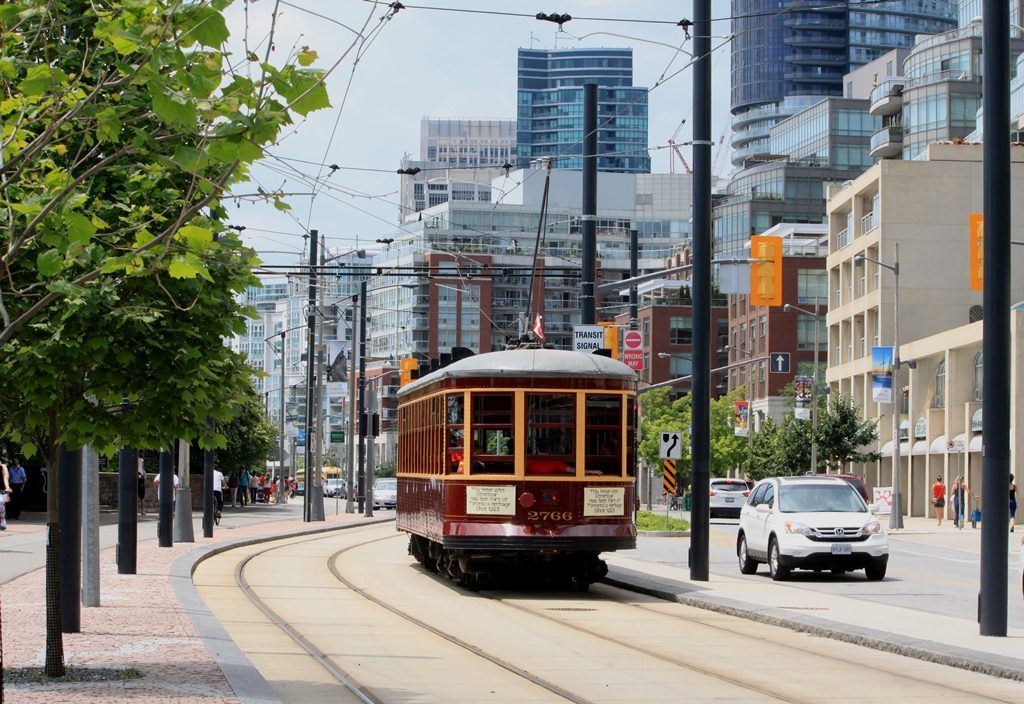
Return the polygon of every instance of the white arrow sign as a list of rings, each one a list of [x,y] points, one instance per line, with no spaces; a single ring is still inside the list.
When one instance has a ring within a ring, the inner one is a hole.
[[[786,352],[770,353],[771,364],[770,367],[770,372],[775,373],[786,374],[790,372],[791,366],[791,360],[790,353]]]
[[[662,459],[667,459],[678,460],[682,459],[682,450],[683,448],[682,435],[680,431],[668,431],[660,433],[660,455]]]

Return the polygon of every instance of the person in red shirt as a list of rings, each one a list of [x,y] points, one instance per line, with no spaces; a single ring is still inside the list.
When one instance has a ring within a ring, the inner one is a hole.
[[[941,527],[945,504],[946,489],[941,476],[937,476],[935,482],[932,486],[932,504],[935,509],[935,513],[938,525]]]

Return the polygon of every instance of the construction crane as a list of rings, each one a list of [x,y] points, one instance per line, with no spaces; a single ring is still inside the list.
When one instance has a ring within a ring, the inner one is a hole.
[[[674,139],[669,139],[668,144],[671,149],[670,156],[670,173],[672,174],[676,173],[676,159],[677,157],[684,167],[686,174],[692,174],[692,170]]]

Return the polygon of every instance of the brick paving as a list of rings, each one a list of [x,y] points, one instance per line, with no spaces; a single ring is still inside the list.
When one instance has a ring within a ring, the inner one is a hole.
[[[82,632],[63,635],[66,665],[82,668],[133,668],[143,675],[138,679],[104,682],[74,682],[6,685],[5,704],[55,704],[87,702],[172,702],[176,704],[239,702],[224,675],[198,635],[188,615],[175,596],[169,574],[174,561],[196,548],[229,540],[282,534],[310,526],[298,520],[282,521],[268,513],[269,523],[215,529],[216,537],[208,540],[197,534],[195,543],[180,543],[171,548],[159,548],[153,538],[138,542],[138,575],[118,575],[113,548],[101,552],[101,607],[82,609]],[[44,660],[44,572],[39,568],[0,587],[3,614],[3,655],[5,669],[43,666]],[[356,520],[355,516],[328,516],[327,524]]]

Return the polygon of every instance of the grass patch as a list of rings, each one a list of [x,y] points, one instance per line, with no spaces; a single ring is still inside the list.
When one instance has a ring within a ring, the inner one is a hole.
[[[134,668],[100,668],[67,666],[65,677],[47,677],[43,668],[39,667],[11,668],[5,669],[4,678],[6,683],[12,685],[43,684],[65,682],[89,682],[122,681],[143,678],[143,674]]]
[[[636,523],[637,529],[641,531],[690,531],[690,523],[684,520],[657,514],[645,511],[638,512]]]

